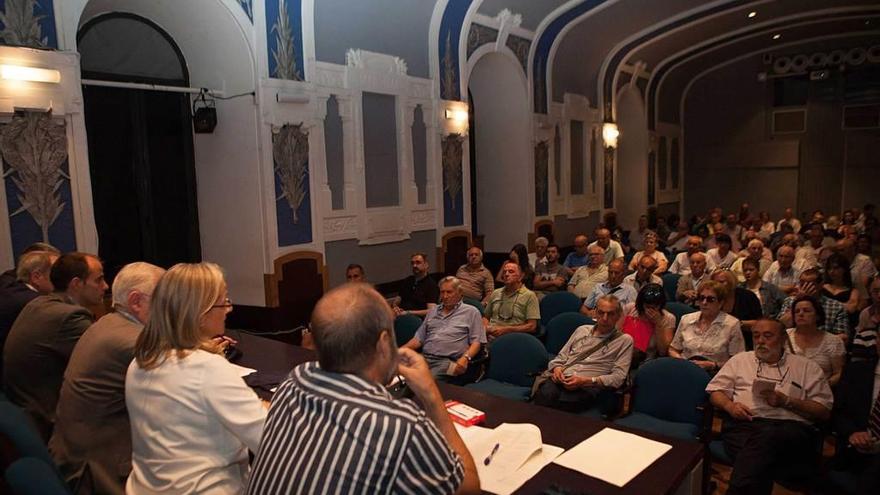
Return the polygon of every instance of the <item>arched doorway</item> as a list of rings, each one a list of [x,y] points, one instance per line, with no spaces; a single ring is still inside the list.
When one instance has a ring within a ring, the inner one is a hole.
[[[492,51],[478,58],[470,72],[468,89],[473,103],[472,133],[472,180],[475,184],[472,200],[476,205],[476,234],[484,236],[484,249],[489,252],[507,253],[513,244],[525,242],[530,225],[533,184],[529,129],[530,121],[526,83],[521,67],[512,55]]]
[[[166,267],[178,262],[198,261],[201,257],[189,95],[181,93],[86,85],[83,91],[95,220],[99,239],[99,255],[105,260],[105,268],[111,278],[125,264],[134,261],[146,261]],[[107,81],[145,83],[185,87],[189,85],[189,74],[181,51],[167,33],[149,20],[133,14],[111,13],[92,18],[80,28],[77,39],[83,78]]]
[[[616,207],[620,224],[626,229],[636,228],[639,216],[647,212],[647,191],[648,185],[647,168],[647,159],[649,140],[646,124],[645,109],[641,93],[637,87],[629,85],[617,95],[617,118],[620,131],[618,154],[618,165],[616,194],[617,196]]]

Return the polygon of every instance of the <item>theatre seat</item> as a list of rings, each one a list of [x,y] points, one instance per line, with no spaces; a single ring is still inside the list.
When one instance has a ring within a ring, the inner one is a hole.
[[[575,294],[565,291],[548,293],[539,303],[541,318],[540,322],[542,327],[545,327],[551,319],[560,314],[566,312],[578,312],[581,305],[581,300]]]
[[[22,457],[8,466],[4,473],[4,479],[14,495],[66,495],[71,493],[68,488],[55,472],[55,468],[40,459],[32,457]]]
[[[408,314],[399,315],[395,320],[394,325],[395,334],[398,347],[402,346],[411,340],[422,323],[422,319],[417,316]]]
[[[16,457],[31,457],[47,463],[54,470],[54,463],[45,444],[26,413],[13,403],[6,401],[0,401],[0,433],[14,448]],[[61,477],[56,472],[55,477]]]
[[[704,409],[708,399],[705,389],[709,381],[709,375],[696,365],[686,360],[665,357],[647,361],[638,370],[634,379],[631,400],[631,414],[618,419],[614,423],[629,427],[689,440],[698,440],[705,422]]]
[[[576,329],[583,325],[590,325],[595,323],[593,319],[579,312],[565,312],[557,315],[549,320],[546,326],[546,337],[545,346],[549,354],[555,356],[567,342]]]
[[[533,336],[525,333],[510,333],[495,339],[489,346],[489,360],[488,369],[483,379],[478,382],[465,386],[488,394],[519,401],[527,401],[536,375],[546,370],[548,361],[547,351],[539,340]]]
[[[479,310],[479,311],[482,316],[484,312],[484,308],[481,302],[481,301],[474,299],[466,297],[465,296],[462,300],[464,303],[472,306]]]
[[[667,272],[661,276],[663,284],[664,292],[665,292],[667,301],[676,301],[677,284],[681,276],[677,274]]]

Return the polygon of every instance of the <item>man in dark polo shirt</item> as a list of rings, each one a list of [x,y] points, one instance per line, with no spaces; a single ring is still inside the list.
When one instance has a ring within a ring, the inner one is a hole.
[[[412,275],[403,280],[399,291],[400,303],[395,309],[396,315],[409,314],[424,317],[428,311],[436,306],[439,298],[439,292],[437,284],[428,274],[429,266],[426,257],[423,253],[414,253],[411,257]]]

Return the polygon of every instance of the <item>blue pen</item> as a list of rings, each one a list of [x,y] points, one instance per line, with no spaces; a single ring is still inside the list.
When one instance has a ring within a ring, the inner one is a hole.
[[[498,451],[500,447],[500,443],[496,443],[491,452],[484,460],[484,465],[488,466],[491,462],[493,458],[493,457]]]

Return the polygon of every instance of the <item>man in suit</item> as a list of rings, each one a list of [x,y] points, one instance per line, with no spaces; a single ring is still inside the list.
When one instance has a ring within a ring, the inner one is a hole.
[[[101,304],[104,294],[108,287],[104,279],[103,267],[99,259],[93,255],[74,252],[63,255],[53,264],[50,275],[54,290],[52,294],[37,297],[25,306],[10,330],[4,349],[4,375],[6,392],[10,400],[26,410],[31,416],[44,439],[48,440],[54,423],[56,407],[63,374],[74,346],[82,334],[93,322],[93,316],[84,306]]]
[[[26,247],[19,256],[36,251],[43,251],[53,253],[56,257],[61,255],[59,250],[50,244],[41,242],[36,242]],[[0,289],[5,288],[17,281],[17,268],[13,268],[2,273],[0,273]]]
[[[112,289],[114,312],[107,314],[86,330],[75,346],[65,373],[56,411],[55,427],[48,448],[70,486],[79,486],[89,492],[108,494],[123,494],[126,479],[131,470],[131,445],[130,426],[125,403],[124,386],[126,371],[133,358],[134,347],[139,334],[149,318],[151,295],[164,270],[148,263],[138,262],[126,265],[115,278]]]
[[[0,287],[0,352],[4,346],[5,341],[11,327],[23,308],[32,300],[42,294],[49,294],[53,289],[50,277],[51,266],[57,258],[56,254],[45,251],[32,251],[23,254],[19,259],[16,270],[16,278],[12,282]],[[0,383],[2,383],[2,353],[0,353]]]

